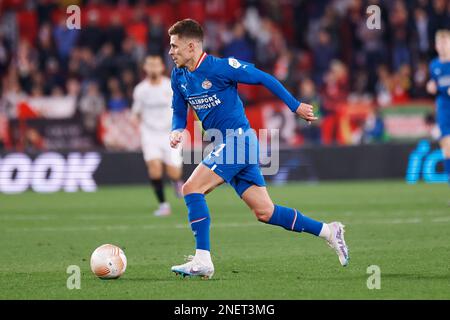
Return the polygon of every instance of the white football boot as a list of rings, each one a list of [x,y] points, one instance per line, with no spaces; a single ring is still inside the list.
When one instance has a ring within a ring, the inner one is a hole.
[[[212,262],[208,263],[202,262],[197,258],[191,255],[184,258],[189,262],[184,264],[171,267],[171,271],[178,275],[182,275],[183,277],[190,276],[199,276],[204,279],[209,279],[213,277],[214,271],[214,266]]]
[[[158,209],[154,211],[153,215],[154,214],[156,216],[167,216],[171,214],[171,208],[169,203],[165,202],[160,204]]]
[[[349,251],[344,239],[344,231],[345,233],[344,227],[345,227],[342,223],[338,222],[332,222],[328,224],[330,231],[330,236],[327,240],[329,246],[334,249],[338,256],[340,262],[343,267],[347,266],[349,262],[350,257],[349,256]]]

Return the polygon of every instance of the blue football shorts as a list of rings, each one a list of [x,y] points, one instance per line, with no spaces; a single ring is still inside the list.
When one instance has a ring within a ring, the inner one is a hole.
[[[257,137],[252,129],[246,130],[238,129],[234,134],[226,136],[222,143],[217,143],[212,151],[203,159],[202,163],[212,170],[226,182],[232,186],[240,197],[251,185],[262,186],[266,186],[266,184],[259,165],[259,146]]]

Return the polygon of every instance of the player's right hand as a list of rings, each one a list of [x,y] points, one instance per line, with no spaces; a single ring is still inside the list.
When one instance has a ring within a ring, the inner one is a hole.
[[[173,130],[170,134],[169,140],[170,138],[170,146],[173,148],[177,148],[180,143],[181,143],[182,139],[182,135],[183,135],[181,131]]]
[[[437,93],[437,86],[435,81],[433,80],[429,80],[426,85],[426,89],[429,94],[434,95]]]

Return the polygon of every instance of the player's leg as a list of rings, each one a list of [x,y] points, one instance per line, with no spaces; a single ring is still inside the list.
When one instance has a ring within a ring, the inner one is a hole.
[[[449,182],[450,184],[450,135],[445,135],[447,136],[442,137],[440,141],[441,150],[442,150],[444,157],[444,164],[445,172],[446,172],[448,176]]]
[[[205,199],[205,194],[212,191],[216,187],[224,182],[228,182],[246,166],[245,164],[235,163],[235,161],[229,161],[226,155],[227,151],[225,144],[221,143],[216,145],[213,151],[199,164],[190,177],[183,186],[183,192],[185,201],[188,208],[188,216],[190,224],[196,240],[196,254],[191,261],[183,265],[172,267],[172,271],[185,275],[200,275],[210,278],[214,272],[214,267],[211,259],[210,250],[210,220],[209,211]],[[230,143],[235,142],[226,140]]]
[[[196,249],[201,251],[196,253],[204,254],[204,251],[208,251],[207,255],[209,254],[210,248],[210,219],[209,210],[205,198],[206,191],[210,191],[223,182],[223,179],[202,163],[200,163],[196,168],[189,178],[184,184],[182,190],[187,208],[188,208],[188,219],[192,230],[196,239]]]
[[[280,226],[290,231],[299,232],[305,232],[325,239],[338,255],[340,263],[345,267],[349,261],[348,250],[344,238],[344,227],[340,222],[325,223],[317,221],[304,215],[296,209],[273,204],[265,186],[250,185],[240,196],[253,212],[258,220],[264,223]],[[238,182],[238,185],[247,184],[246,180]],[[242,186],[239,188],[242,190]]]
[[[162,137],[156,133],[148,132],[142,132],[141,139],[143,155],[146,163],[149,177],[155,194],[159,204],[158,209],[154,211],[154,216],[165,216],[171,214],[170,204],[166,200],[164,192],[163,173],[163,167],[164,153],[162,141],[163,141]]]
[[[196,252],[194,257],[190,256],[190,261],[182,265],[173,266],[172,271],[183,276],[190,275],[197,275],[209,278],[213,276],[214,268],[211,258],[210,251],[210,216],[208,207],[205,198],[205,193],[212,190],[217,186],[223,183],[223,179],[202,163],[200,163],[196,168],[189,178],[184,184],[182,190],[188,211],[188,219],[196,241]]]
[[[287,230],[301,232],[303,231],[320,237],[321,232],[326,235],[330,231],[321,229],[327,229],[324,223],[312,219],[301,214],[298,210],[273,204],[273,203],[267,191],[266,187],[263,187],[252,185],[242,194],[242,198],[255,215],[258,220],[265,223],[281,226]]]
[[[166,164],[166,167],[165,165],[167,175],[171,181],[173,187],[177,198],[181,198],[183,197],[182,190],[183,183],[182,178],[182,166],[177,166]]]
[[[172,148],[167,144],[164,151],[164,161],[167,175],[171,181],[173,187],[176,195],[179,199],[183,197],[182,190],[183,183],[182,176],[183,160],[182,156],[181,149],[176,149]]]
[[[163,173],[163,164],[161,159],[154,159],[146,161],[148,173],[154,192],[159,204],[159,208],[153,213],[157,216],[162,216],[170,214],[170,205],[166,201],[164,192]]]

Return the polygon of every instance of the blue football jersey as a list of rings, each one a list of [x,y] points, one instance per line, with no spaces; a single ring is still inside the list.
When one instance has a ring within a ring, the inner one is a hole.
[[[237,83],[260,84],[265,86],[286,103],[291,110],[295,112],[300,103],[283,87],[279,81],[270,75],[258,69],[252,64],[232,58],[218,58],[204,53],[204,59],[194,71],[190,71],[185,67],[172,69],[171,79],[173,94],[172,109],[173,107],[172,131],[186,128],[187,106],[191,107],[201,122],[204,130],[217,129],[225,136],[227,128],[235,130],[241,128],[246,131],[250,126],[244,111],[243,104],[238,94]]]

